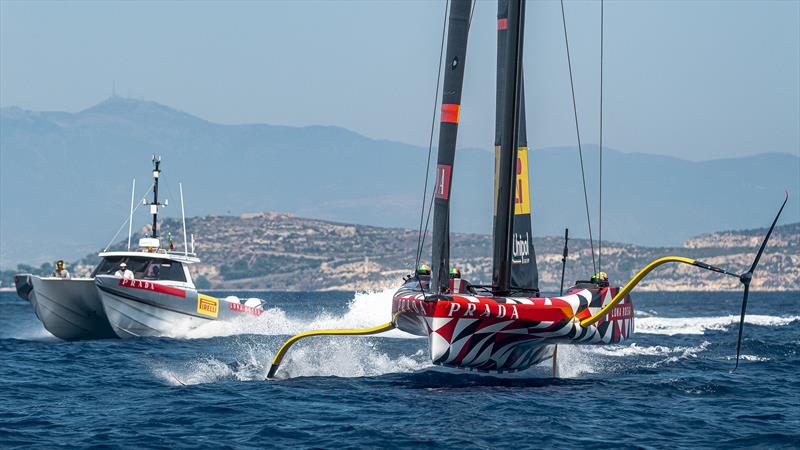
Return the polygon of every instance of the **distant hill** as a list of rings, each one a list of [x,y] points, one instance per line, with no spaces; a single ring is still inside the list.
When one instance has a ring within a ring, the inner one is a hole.
[[[266,212],[239,216],[211,216],[190,218],[187,222],[188,228],[197,238],[196,249],[203,262],[193,268],[198,286],[205,289],[237,290],[241,289],[270,290],[360,290],[395,286],[413,269],[417,238],[416,230],[347,224],[296,217],[285,213]],[[690,239],[681,247],[647,247],[611,242],[603,247],[603,268],[616,283],[626,282],[647,263],[659,257],[670,255],[691,257],[741,273],[750,265],[766,228],[706,234]],[[753,281],[753,290],[800,290],[800,222],[777,227]],[[671,264],[659,268],[644,280],[637,289],[667,291],[706,290],[739,290],[738,280],[687,266]],[[491,279],[491,239],[489,235],[456,233],[451,237],[453,264],[461,268],[466,278],[474,283],[489,283]],[[563,243],[561,238],[550,237],[534,239],[540,272],[541,288],[550,293],[558,291]],[[591,250],[587,239],[570,240],[566,284],[591,276],[592,270]],[[181,226],[178,220],[168,219],[161,224],[162,236],[172,235],[179,250],[183,248]],[[87,274],[98,261],[95,253],[69,268],[76,274]],[[4,287],[10,284],[14,272],[8,271],[2,273]],[[32,268],[20,267],[22,271],[52,272],[52,267]],[[428,237],[422,261],[430,262],[430,241]],[[123,248],[121,242],[114,248]],[[148,231],[145,226],[140,235]]]
[[[161,192],[171,200],[166,214],[179,215],[177,181],[183,181],[188,216],[241,214],[248,211],[275,210],[312,218],[388,227],[413,228],[418,224],[427,149],[396,142],[373,140],[342,128],[315,126],[299,128],[259,124],[219,125],[153,102],[114,97],[78,113],[27,111],[13,106],[0,109],[0,268],[23,262],[42,262],[60,258],[75,259],[108,242],[127,216],[131,180],[135,175],[140,196],[149,184],[150,154],[163,155],[164,185]],[[701,162],[692,162],[671,157],[619,152],[608,148],[604,155],[604,239],[648,245],[678,245],[695,235],[721,229],[753,228],[768,223],[787,188],[792,196],[783,220],[800,221],[800,158],[790,154],[766,153],[750,157]],[[532,149],[530,156],[535,235],[560,235],[567,226],[574,235],[587,236],[577,152],[574,148]],[[467,233],[487,233],[491,230],[493,154],[484,149],[459,149],[454,180],[452,229]],[[589,187],[597,186],[597,147],[584,148]],[[596,188],[589,189],[596,219]],[[148,218],[137,212],[136,226],[143,225]]]

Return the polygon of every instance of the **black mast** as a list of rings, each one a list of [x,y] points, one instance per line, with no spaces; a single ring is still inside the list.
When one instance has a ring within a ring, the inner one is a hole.
[[[151,205],[151,213],[153,218],[152,227],[152,231],[151,238],[158,238],[157,229],[157,225],[158,207],[160,206],[158,202],[158,194],[159,178],[160,170],[159,168],[161,160],[159,156],[158,158],[154,155],[152,159],[154,167],[152,174],[154,179],[153,194],[153,199]]]
[[[512,249],[511,288],[529,291],[538,291],[538,271],[533,240],[530,197],[530,185],[528,175],[528,158],[525,105],[524,78],[524,70],[520,69],[520,101],[518,122],[517,163],[515,202],[512,231],[513,244]],[[508,41],[508,10],[509,0],[498,0],[497,62],[495,145],[495,196],[497,195],[500,153],[503,128],[504,95],[505,91]]]
[[[432,249],[432,267],[431,292],[440,293],[448,290],[449,252],[449,206],[461,100],[466,51],[472,0],[452,0],[450,8],[445,65],[436,176],[434,188],[434,215]]]
[[[508,16],[507,20],[508,34],[506,57],[505,86],[503,90],[502,133],[500,156],[498,163],[498,185],[496,203],[497,207],[494,226],[493,286],[495,295],[507,295],[511,290],[511,266],[513,219],[515,200],[516,168],[518,140],[518,120],[520,109],[522,54],[524,25],[523,21],[525,4],[522,0],[511,0],[508,5]]]

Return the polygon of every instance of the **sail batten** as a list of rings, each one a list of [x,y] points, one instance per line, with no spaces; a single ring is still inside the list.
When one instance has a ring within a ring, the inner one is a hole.
[[[440,293],[448,290],[449,254],[449,224],[451,188],[461,101],[466,51],[472,0],[452,0],[449,11],[445,70],[443,88],[436,176],[434,187],[434,215],[432,249],[432,266],[431,291]]]

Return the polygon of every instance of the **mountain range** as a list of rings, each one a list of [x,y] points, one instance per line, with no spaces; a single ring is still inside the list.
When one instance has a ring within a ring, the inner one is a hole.
[[[75,259],[109,243],[118,229],[125,236],[132,177],[137,179],[137,199],[142,197],[150,184],[150,155],[163,156],[161,196],[170,199],[165,215],[180,216],[178,181],[183,182],[188,216],[241,214],[250,211],[282,211],[309,218],[386,227],[417,228],[420,218],[427,149],[398,142],[371,139],[345,129],[326,126],[292,127],[261,124],[221,125],[157,103],[114,96],[81,112],[41,112],[12,107],[0,108],[0,267],[11,267],[19,262],[36,263],[60,258]],[[748,157],[696,162],[665,156],[624,152],[606,148],[603,155],[603,239],[652,246],[676,246],[694,236],[722,229],[756,228],[768,224],[787,189],[791,198],[782,222],[800,221],[800,157],[791,154],[767,152]],[[558,236],[566,226],[574,236],[588,236],[577,148],[531,148],[530,163],[534,232],[538,236]],[[488,144],[485,149],[458,149],[454,178],[451,230],[463,233],[489,234],[492,224],[493,155]],[[594,235],[598,239],[598,147],[586,144],[583,149]],[[136,229],[149,220],[142,207],[135,215]]]

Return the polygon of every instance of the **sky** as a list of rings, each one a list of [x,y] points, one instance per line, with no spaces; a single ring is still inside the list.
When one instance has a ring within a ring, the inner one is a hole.
[[[81,111],[116,93],[123,96],[156,101],[218,123],[265,123],[296,126],[317,124],[342,126],[370,137],[426,146],[429,138],[445,2],[437,1],[143,2],[57,2],[0,0],[0,106],[17,106],[32,110]],[[661,154],[702,161],[771,151],[800,154],[800,1],[608,1],[604,8],[604,145],[625,151]],[[560,6],[556,1],[529,1],[527,8],[525,62],[529,147],[540,148],[575,144],[576,140]],[[477,1],[471,30],[463,96],[459,146],[491,149],[494,137],[495,1]],[[599,142],[600,2],[567,0],[565,4],[582,141]]]

